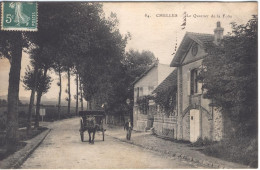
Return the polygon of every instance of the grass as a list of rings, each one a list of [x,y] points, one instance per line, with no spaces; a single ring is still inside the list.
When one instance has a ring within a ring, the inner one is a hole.
[[[199,138],[196,142],[190,144],[191,147],[204,147],[210,145],[217,143],[210,140],[207,138],[201,139],[203,138]]]
[[[4,146],[0,146],[0,160],[2,160],[6,158],[10,155],[21,149],[26,146],[26,143],[24,142],[18,142],[16,146],[14,146],[12,150],[8,151]]]
[[[5,136],[6,134],[6,123],[7,117],[6,113],[3,113],[7,110],[6,109],[5,107],[0,107],[0,160],[7,158],[10,155],[14,153],[19,150],[25,146],[26,146],[26,143],[22,141],[28,140],[33,138],[48,128],[39,127],[38,129],[32,129],[31,134],[27,137],[27,132],[25,127],[27,126],[27,118],[26,111],[20,110],[18,120],[19,128],[24,128],[19,130],[18,135],[19,135],[18,139],[18,143],[14,146],[13,146],[11,150],[7,151],[6,144]],[[46,116],[44,117],[44,121],[54,121],[59,119],[58,113],[56,107],[46,107]],[[66,111],[67,107],[61,107],[61,111],[60,120],[69,118],[77,116],[75,115],[77,114],[73,113],[73,108],[71,114],[66,114]],[[32,115],[32,121],[34,121],[36,115]],[[41,117],[40,116],[39,121],[41,121]],[[31,123],[34,124],[34,122]]]
[[[198,141],[192,144],[191,145],[191,146],[196,147],[200,147],[199,151],[200,151],[206,155],[218,158],[224,160],[237,163],[243,164],[249,166],[253,168],[257,168],[258,166],[258,143],[256,138],[248,137],[244,137],[246,138],[233,138],[225,139],[219,142],[213,142],[207,139],[203,140],[202,139],[198,139]]]
[[[19,130],[18,135],[19,133],[19,141],[14,147],[13,145],[13,149],[9,151],[7,150],[6,145],[3,145],[3,143],[0,147],[0,160],[2,160],[6,158],[10,155],[18,151],[24,147],[26,146],[26,142],[23,141],[31,139],[33,138],[44,131],[48,129],[44,127],[40,127],[36,130],[37,129],[32,129],[32,132],[30,136],[27,136],[26,129]]]

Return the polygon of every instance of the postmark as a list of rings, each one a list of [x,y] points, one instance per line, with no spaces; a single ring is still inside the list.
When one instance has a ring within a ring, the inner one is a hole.
[[[1,19],[1,30],[6,31],[37,31],[38,18],[37,7],[37,2],[2,2]]]

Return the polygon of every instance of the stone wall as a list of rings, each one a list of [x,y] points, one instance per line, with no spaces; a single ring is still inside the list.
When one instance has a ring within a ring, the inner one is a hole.
[[[183,94],[182,90],[183,92],[182,79],[182,67],[177,67],[177,125],[178,123],[176,134],[177,134],[177,138],[178,140],[182,140],[182,134],[183,136],[182,129],[182,113],[183,109],[182,111],[183,101]]]
[[[213,135],[213,140],[216,141],[220,141],[223,137],[223,117],[221,113],[216,109],[214,109],[213,122],[214,126]]]
[[[135,127],[134,130],[141,131],[145,131],[149,129],[153,126],[153,115],[150,115],[138,114],[137,117],[136,129]]]
[[[175,116],[171,116],[167,117],[162,115],[155,115],[154,118],[153,129],[154,127],[154,133],[160,136],[168,137],[173,139],[177,139],[177,132],[176,134],[177,126],[177,121]]]
[[[135,105],[133,108],[133,129],[136,130],[137,130],[137,120],[138,110],[138,106]]]
[[[182,138],[183,136],[182,140],[184,140],[189,141],[190,139],[190,112],[187,112],[185,116],[183,118],[183,122],[182,120],[183,126],[182,124],[183,128],[182,134],[183,132]]]
[[[204,139],[206,138],[212,140],[212,116],[208,114],[212,114],[210,112],[202,111],[201,109],[201,116],[202,116],[201,120],[202,118],[201,123],[201,138]]]
[[[221,113],[218,110],[214,109],[213,114],[215,115],[209,115],[213,113],[209,112],[205,112],[207,111],[201,109],[200,112],[200,137],[203,139],[207,139],[215,141],[220,141],[223,137],[224,132],[223,131],[223,117]],[[189,141],[190,139],[190,115],[189,110],[185,115],[182,121],[182,139],[185,140]]]

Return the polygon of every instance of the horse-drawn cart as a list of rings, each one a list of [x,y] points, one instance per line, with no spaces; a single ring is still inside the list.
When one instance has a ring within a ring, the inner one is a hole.
[[[80,123],[80,127],[79,131],[80,131],[81,140],[83,143],[84,139],[84,132],[87,131],[88,131],[89,137],[89,143],[90,143],[94,144],[95,132],[98,131],[102,132],[103,140],[104,142],[104,135],[105,131],[104,126],[105,112],[103,111],[98,111],[90,110],[88,111],[80,111],[79,114],[81,116]],[[91,133],[93,133],[93,137],[91,139]]]

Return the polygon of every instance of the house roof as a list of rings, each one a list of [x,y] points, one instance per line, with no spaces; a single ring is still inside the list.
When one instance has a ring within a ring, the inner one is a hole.
[[[151,93],[156,93],[164,90],[171,86],[175,83],[177,83],[177,69],[176,69],[170,73],[163,82],[158,85],[160,86],[156,86],[158,87]]]
[[[186,53],[189,46],[192,41],[194,41],[200,45],[201,47],[205,49],[210,46],[214,46],[214,42],[213,44],[214,39],[214,35],[212,34],[196,33],[190,32],[186,32],[186,33],[175,55],[170,65],[172,67],[176,67],[180,65],[185,53]]]
[[[161,73],[160,76],[164,78],[163,79],[170,74],[173,69],[172,67],[171,67],[167,64],[163,64],[159,63],[159,60],[156,60],[155,63],[150,66],[145,72],[135,79],[135,81],[130,85],[134,85],[145,76],[154,68],[158,66],[158,65],[162,67],[163,68],[169,68],[166,70],[164,69],[164,70],[159,73]],[[159,79],[158,82],[159,83],[160,83]]]
[[[147,75],[147,73],[155,67],[158,66],[158,60],[156,60],[156,62],[149,67],[145,72],[135,79],[134,83],[133,81],[131,85],[134,85],[135,84],[146,75]]]

